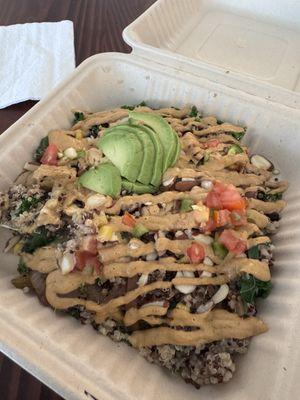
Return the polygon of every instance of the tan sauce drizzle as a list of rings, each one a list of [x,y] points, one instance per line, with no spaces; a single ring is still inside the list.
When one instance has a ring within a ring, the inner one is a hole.
[[[166,203],[173,201],[178,200],[185,198],[191,198],[196,201],[203,199],[207,192],[201,188],[197,193],[193,193],[170,191],[164,192],[158,195],[154,195],[148,194],[139,195],[125,196],[116,201],[116,203],[111,207],[105,210],[106,214],[112,215],[117,214],[123,209],[129,208],[131,206],[135,204],[140,204],[151,203],[151,205]]]
[[[206,136],[206,135],[219,133],[226,132],[244,132],[244,129],[241,127],[237,126],[227,123],[223,123],[223,124],[211,126],[205,129],[200,130],[198,131],[194,131],[194,134],[198,136]]]
[[[269,223],[270,222],[268,217],[261,213],[256,210],[252,209],[247,209],[247,212],[246,210],[248,220],[251,222],[255,223],[260,229],[264,229]]]
[[[239,164],[245,165],[248,161],[248,157],[246,153],[240,153],[242,154],[220,156],[218,153],[218,157],[211,157],[203,166],[199,166],[198,169],[199,171],[208,172],[220,171],[223,170],[228,167],[238,163]]]
[[[57,251],[55,247],[46,246],[48,247],[42,247],[36,250],[33,254],[25,253],[21,253],[21,256],[24,262],[30,269],[44,273],[48,273],[58,268],[57,259],[56,255]]]
[[[118,259],[118,258],[130,256],[130,257],[137,258],[143,255],[147,255],[153,253],[155,249],[154,243],[151,242],[146,244],[139,240],[135,239],[130,241],[130,243],[126,244],[121,244],[108,247],[101,248],[99,255],[100,259],[102,263],[107,263]],[[139,247],[133,248],[129,247],[133,244]]]
[[[193,212],[164,215],[158,216],[155,215],[145,216],[136,219],[137,224],[141,224],[145,227],[150,231],[155,231],[159,230],[172,231],[188,229],[196,228],[199,224],[196,220],[200,217],[196,214],[201,211]],[[132,228],[122,223],[122,217],[116,216],[111,218],[110,225],[115,232],[128,232],[132,230]]]
[[[252,198],[248,200],[248,207],[267,214],[274,212],[281,212],[286,205],[286,201],[280,200],[273,202],[267,202],[260,200]]]
[[[145,319],[145,317],[154,316],[165,316],[168,311],[168,307],[156,306],[150,306],[150,305],[138,309],[134,307],[130,308],[125,314],[124,319],[124,325],[127,326],[133,325],[133,324],[142,319]]]
[[[62,152],[68,148],[73,148],[76,150],[81,150],[87,148],[87,144],[85,140],[83,140],[77,139],[67,134],[63,131],[59,130],[54,130],[56,131],[51,131],[48,135],[49,143],[54,144],[56,145],[58,149]]]
[[[147,346],[168,344],[181,345],[198,345],[211,342],[222,339],[231,338],[241,339],[259,334],[267,331],[267,326],[260,320],[255,317],[250,317],[245,319],[240,317],[236,314],[231,313],[225,310],[213,310],[209,312],[201,314],[191,314],[183,310],[174,309],[171,314],[169,324],[173,326],[194,326],[199,327],[199,330],[188,332],[181,330],[176,330],[169,327],[161,327],[140,331],[136,331],[130,336],[129,340],[133,346],[138,348]]]
[[[267,236],[260,236],[260,237],[248,239],[247,244],[248,249],[254,246],[262,244],[269,243],[271,242],[270,238]]]

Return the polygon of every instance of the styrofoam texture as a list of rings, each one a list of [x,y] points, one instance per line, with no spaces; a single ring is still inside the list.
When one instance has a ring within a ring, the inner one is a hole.
[[[275,240],[277,261],[273,269],[274,289],[269,298],[261,304],[260,315],[269,325],[270,331],[253,339],[248,354],[239,358],[235,377],[227,384],[203,388],[199,391],[159,367],[148,363],[133,349],[124,344],[115,344],[109,339],[98,335],[90,326],[82,326],[71,318],[40,305],[36,298],[12,287],[10,280],[16,273],[16,257],[1,253],[0,270],[0,349],[67,399],[88,399],[88,392],[98,399],[147,400],[156,398],[166,400],[198,399],[231,400],[266,400],[297,399],[300,388],[298,376],[300,365],[299,358],[300,300],[299,292],[300,276],[299,260],[300,222],[299,205],[300,201],[299,162],[298,150],[300,145],[300,112],[244,93],[183,72],[129,55],[109,53],[92,57],[87,60],[46,98],[34,107],[0,137],[0,190],[5,189],[21,170],[23,165],[31,156],[40,139],[52,129],[69,127],[72,119],[71,109],[77,107],[94,111],[113,107],[122,104],[135,104],[144,100],[153,106],[196,104],[204,113],[248,127],[248,143],[254,151],[264,155],[273,160],[291,185],[286,197],[289,203],[283,214],[280,231]],[[7,232],[1,232],[1,249],[7,237]]]
[[[230,0],[159,0],[124,30],[123,35],[125,41],[132,47],[135,54],[161,62],[208,78],[265,98],[283,103],[296,108],[300,106],[300,3],[293,0],[282,1],[278,0],[254,0],[250,1]]]

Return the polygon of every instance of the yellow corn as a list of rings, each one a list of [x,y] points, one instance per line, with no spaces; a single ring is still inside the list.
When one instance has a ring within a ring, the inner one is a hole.
[[[93,220],[94,224],[97,228],[101,228],[100,227],[107,224],[108,222],[106,215],[103,213],[102,212],[99,216],[95,216]]]
[[[16,256],[17,255],[22,251],[23,244],[19,242],[19,243],[16,244],[13,248],[13,252]]]
[[[101,242],[111,241],[114,235],[114,231],[112,227],[109,225],[104,225],[99,229],[98,236],[98,240]]]
[[[83,134],[81,130],[79,129],[75,131],[75,138],[80,140],[81,139],[83,138]]]

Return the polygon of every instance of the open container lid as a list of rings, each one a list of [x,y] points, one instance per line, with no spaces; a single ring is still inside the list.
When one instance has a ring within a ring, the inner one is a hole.
[[[133,54],[201,76],[211,80],[251,94],[295,108],[300,109],[300,2],[292,0],[281,1],[263,0],[159,0],[123,31],[124,40],[133,48]]]

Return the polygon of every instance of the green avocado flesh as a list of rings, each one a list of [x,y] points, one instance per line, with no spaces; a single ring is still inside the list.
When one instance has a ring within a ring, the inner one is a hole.
[[[119,170],[121,175],[129,180],[129,181],[134,182],[137,180],[143,161],[144,154],[142,142],[138,139],[134,133],[130,132],[125,132],[122,130],[118,130],[117,125],[113,131],[107,133],[98,140],[97,146],[102,150],[105,155]]]
[[[169,124],[160,116],[148,113],[141,113],[132,111],[134,112],[129,112],[130,122],[137,123],[142,123],[152,129],[158,135],[163,147],[164,151],[163,172],[168,168],[176,163],[177,148],[178,148],[176,138],[177,136]]]
[[[138,176],[136,180],[146,185],[150,183],[152,179],[153,170],[156,158],[155,147],[152,140],[147,131],[142,129],[137,125],[127,125],[123,124],[121,125],[117,125],[116,129],[124,131],[126,133],[130,132],[136,135],[137,139],[141,141],[143,148],[144,153],[141,168]],[[105,135],[110,134],[114,134],[112,130],[111,132],[105,133]]]
[[[122,188],[128,192],[131,193],[142,194],[149,193],[153,193],[157,191],[157,188],[151,185],[144,185],[140,183],[137,182],[133,183],[123,179],[122,182]]]
[[[118,197],[120,193],[121,189],[121,178],[119,170],[111,163],[103,163],[94,168],[92,168],[83,173],[79,178],[79,182],[82,186],[86,188],[105,195],[108,195],[114,198]]]

